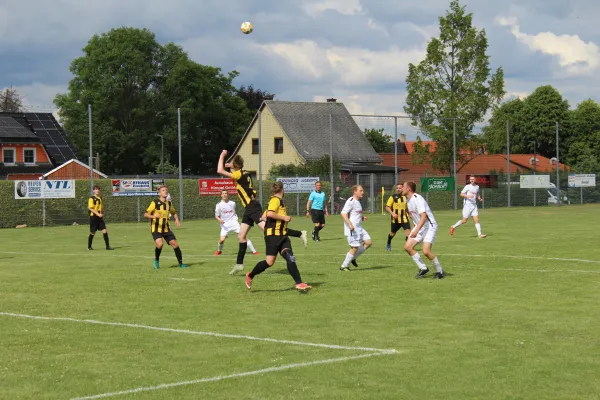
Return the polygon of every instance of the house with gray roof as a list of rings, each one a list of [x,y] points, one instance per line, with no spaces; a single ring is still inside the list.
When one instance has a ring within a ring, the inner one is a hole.
[[[331,99],[327,102],[298,102],[265,100],[229,159],[230,160],[239,153],[245,160],[244,169],[258,173],[259,167],[259,149],[261,154],[262,172],[265,176],[272,165],[285,164],[300,164],[321,159],[332,152],[334,158],[345,164],[380,164],[382,159],[369,142],[344,105]],[[262,144],[259,143],[259,130]]]

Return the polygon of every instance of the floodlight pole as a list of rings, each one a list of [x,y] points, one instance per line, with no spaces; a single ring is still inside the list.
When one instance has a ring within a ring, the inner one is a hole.
[[[454,118],[453,121],[453,167],[454,187],[454,208],[456,211],[457,207],[457,185],[458,187],[456,172],[456,118]]]
[[[93,193],[93,187],[94,183],[93,172],[92,139],[92,109],[91,104],[88,104],[88,112],[89,134],[89,159],[90,181],[90,194]]]
[[[333,115],[329,114],[329,128],[330,144],[329,148],[330,168],[330,209],[333,213],[334,209],[334,183],[333,160],[333,143],[332,120],[332,116]]]
[[[508,193],[507,191],[508,208],[510,208],[511,204],[511,185],[510,164],[510,127],[509,129],[510,122],[508,119],[506,122],[506,128],[507,150],[507,187]]]
[[[182,162],[182,158],[181,135],[181,119],[180,108],[177,109],[178,129],[178,140],[179,174],[179,192],[180,208],[179,219],[183,220],[183,188],[182,167],[183,169]]]
[[[534,176],[536,175],[537,151],[536,147],[537,143],[536,140],[534,140],[529,143],[532,144],[533,144],[534,153],[533,164],[534,168],[533,172]],[[536,190],[534,187],[533,196],[533,202],[534,208],[536,205]]]
[[[163,182],[164,185],[164,177],[165,179],[164,172],[164,135],[162,134],[157,134],[157,136],[161,137],[161,171]]]
[[[561,206],[560,185],[559,163],[559,124],[557,120],[556,123],[556,176],[557,180],[556,184],[557,192],[557,206]]]
[[[394,147],[395,175],[394,185],[398,185],[398,162],[397,158],[398,154],[398,121],[397,117],[394,117],[395,127],[395,138]]]

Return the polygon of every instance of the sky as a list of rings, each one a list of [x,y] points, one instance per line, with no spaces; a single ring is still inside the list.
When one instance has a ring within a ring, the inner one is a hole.
[[[173,42],[181,46],[198,63],[220,67],[224,73],[235,70],[241,74],[233,83],[237,86],[248,85],[275,94],[275,100],[304,101],[321,101],[333,97],[344,103],[352,114],[405,116],[406,79],[409,63],[417,64],[425,58],[427,42],[439,35],[439,17],[445,15],[450,0],[281,0],[277,1],[253,0],[0,0],[0,88],[11,86],[18,90],[31,110],[51,111],[54,95],[66,92],[71,78],[69,67],[72,60],[82,55],[81,50],[92,36],[123,26],[146,28],[154,32],[160,43]],[[567,99],[572,108],[585,99],[591,98],[600,102],[600,93],[592,88],[600,86],[600,2],[593,0],[462,0],[476,27],[486,31],[492,71],[501,66],[505,74],[506,98],[526,96],[539,86],[551,84]],[[365,123],[388,130],[391,119],[364,118]],[[411,139],[419,133],[400,118],[400,130]],[[239,28],[243,21],[253,22],[254,33],[243,35]]]

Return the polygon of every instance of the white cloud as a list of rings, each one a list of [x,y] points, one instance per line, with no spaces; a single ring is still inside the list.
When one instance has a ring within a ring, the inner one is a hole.
[[[590,74],[600,66],[600,52],[598,46],[592,42],[586,42],[577,35],[557,35],[551,32],[541,32],[536,35],[531,35],[521,32],[520,27],[516,18],[497,17],[496,21],[502,26],[509,26],[513,35],[532,50],[557,57],[560,65],[565,72],[574,75],[579,75]]]
[[[319,0],[315,1],[309,1],[302,5],[302,8],[306,14],[314,18],[319,17],[325,10],[333,10],[345,15],[354,15],[359,14],[363,11],[360,0]]]
[[[393,46],[385,50],[380,51],[361,48],[332,46],[333,47],[323,47],[315,42],[307,40],[295,42],[259,45],[265,54],[274,54],[286,62],[295,74],[318,79],[326,76],[331,77],[334,82],[347,86],[373,85],[386,83],[391,84],[403,83],[406,77],[409,62],[417,63],[425,57],[425,51],[417,48],[405,50]]]
[[[15,86],[14,88],[23,98],[24,106],[29,110],[38,110],[42,112],[50,112],[57,109],[53,104],[54,97],[60,93],[66,93],[68,90],[68,85],[50,85],[38,82],[34,82],[29,85]]]

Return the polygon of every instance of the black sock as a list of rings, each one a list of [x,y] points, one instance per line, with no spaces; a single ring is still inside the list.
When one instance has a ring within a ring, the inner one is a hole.
[[[388,234],[387,244],[390,245],[393,238],[393,236],[389,235]]]
[[[269,264],[264,260],[259,262],[258,262],[249,275],[251,279],[252,279],[257,275],[263,272],[268,268],[269,268]]]
[[[173,249],[175,250],[174,251],[179,264],[183,264],[182,257],[182,252],[180,248],[178,247]]]
[[[156,247],[155,250],[155,260],[159,260],[161,252],[162,252],[162,248],[160,248]]]
[[[239,243],[239,248],[237,258],[237,264],[243,264],[244,260],[244,258],[247,248],[247,242],[243,242],[245,243]]]
[[[295,229],[289,229],[288,227],[287,234],[290,237],[301,237],[301,231],[293,230]]]
[[[94,236],[95,235],[90,234],[88,237],[88,248],[91,248],[92,247],[92,243]]]
[[[295,262],[286,260],[287,266],[288,271],[294,280],[296,284],[302,283],[302,280],[299,271]]]
[[[111,247],[109,245],[109,240],[108,233],[104,233],[103,236],[105,242],[106,248],[107,248]]]
[[[316,226],[315,228],[315,232],[318,236],[318,232],[322,229],[323,229],[323,227],[319,225],[320,226]]]

